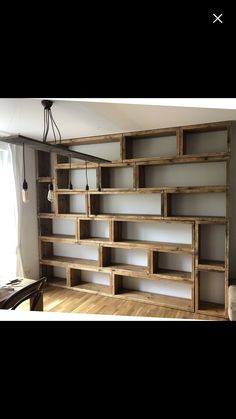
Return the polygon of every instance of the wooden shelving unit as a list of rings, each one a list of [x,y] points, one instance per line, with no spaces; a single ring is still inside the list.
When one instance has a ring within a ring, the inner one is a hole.
[[[38,188],[38,209],[40,252],[40,263],[43,275],[47,276],[49,283],[82,291],[142,302],[227,318],[227,299],[229,260],[229,224],[230,148],[231,122],[218,122],[208,124],[143,131],[61,141],[68,146],[79,146],[108,143],[118,143],[120,148],[120,159],[109,163],[99,164],[69,163],[67,157],[41,152],[37,152],[38,172],[37,180]],[[147,240],[145,236],[145,229],[149,226],[188,226],[192,235],[191,244],[179,241],[168,242],[158,239]],[[187,286],[190,291],[188,298],[156,292],[142,291],[137,284],[140,279],[151,285],[166,284],[176,284],[180,287]],[[61,256],[54,253],[54,247],[61,244],[72,246],[76,249],[85,246],[97,249],[97,259],[71,256]],[[204,292],[208,279],[214,285],[214,274],[224,290],[223,304],[216,301],[205,301]],[[55,231],[53,227],[55,221],[60,222],[70,222],[73,227],[68,234]],[[210,183],[202,185],[207,166],[213,174],[216,164],[220,162],[222,166]],[[69,170],[82,176],[73,190],[68,189],[69,177]],[[136,251],[141,253],[146,262],[138,264],[129,263],[129,255]],[[93,176],[93,184],[89,190],[85,189],[84,175],[86,166]],[[46,200],[49,182],[54,184],[55,200],[53,204]],[[144,214],[141,206],[149,200],[153,200],[153,209]],[[134,223],[137,230],[143,229],[142,237],[129,235],[126,231],[133,231]],[[183,176],[180,182],[178,176],[184,166],[189,174],[194,172],[195,176]],[[213,241],[214,245],[220,247],[212,252],[208,249],[210,237],[216,237]],[[135,211],[130,212],[128,199],[133,199],[135,203]],[[189,269],[181,268],[181,258],[185,258]],[[89,280],[88,276],[93,274],[98,277],[98,283]],[[114,200],[113,209],[107,204],[111,196]],[[59,269],[64,271],[58,276]],[[216,260],[214,255],[220,254]]]

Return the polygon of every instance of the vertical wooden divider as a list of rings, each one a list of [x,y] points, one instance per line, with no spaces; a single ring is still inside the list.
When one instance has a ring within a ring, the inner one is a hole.
[[[182,128],[178,128],[176,132],[176,152],[177,156],[183,156],[184,152],[183,145],[183,130]]]
[[[195,222],[194,247],[195,253],[194,258],[195,256],[195,275],[194,273],[195,279],[195,310],[196,312],[199,308],[200,288],[200,280],[198,270],[198,264],[200,248],[200,224],[197,222]]]

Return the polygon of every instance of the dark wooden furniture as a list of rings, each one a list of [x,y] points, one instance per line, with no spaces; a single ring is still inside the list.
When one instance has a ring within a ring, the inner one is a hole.
[[[26,278],[13,280],[8,282],[4,287],[0,288],[0,309],[9,309],[13,310],[17,307],[23,302],[30,299],[30,311],[43,311],[43,290],[46,284],[47,279],[44,277],[38,280],[24,279]]]

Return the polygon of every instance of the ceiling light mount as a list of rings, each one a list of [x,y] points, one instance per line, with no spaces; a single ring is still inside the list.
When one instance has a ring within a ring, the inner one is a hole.
[[[53,101],[49,100],[42,100],[41,103],[42,105],[45,109],[46,110],[52,109],[51,108],[53,104]]]

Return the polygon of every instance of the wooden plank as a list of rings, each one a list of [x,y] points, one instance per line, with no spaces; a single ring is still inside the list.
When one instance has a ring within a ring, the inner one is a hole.
[[[126,240],[122,238],[119,240],[114,240],[113,243],[108,243],[103,246],[107,246],[117,248],[130,248],[128,249],[144,248],[152,250],[156,250],[164,252],[175,253],[186,253],[191,254],[193,253],[193,249],[191,245],[189,244],[174,243],[166,242],[151,241],[137,240],[132,240],[128,239]],[[118,223],[120,222],[116,222],[114,223]]]
[[[120,292],[121,289],[122,291],[122,276],[118,275],[117,275],[113,272],[112,271],[110,275],[111,281],[111,292],[113,296],[114,296]]]
[[[165,192],[163,194],[163,215],[165,218],[170,216],[171,214],[171,198],[169,194]]]
[[[226,223],[225,240],[225,309],[227,316],[225,317],[228,317],[228,296],[229,278],[229,242],[230,226],[229,222]]]
[[[77,269],[74,269],[69,267],[68,269],[67,267],[68,275],[68,285],[69,287],[73,287],[79,285],[81,282],[81,270]]]
[[[221,272],[225,272],[225,263],[224,261],[220,261],[204,260],[200,259],[200,260],[198,263],[198,270],[201,271],[210,271]]]
[[[66,156],[70,156],[77,159],[82,160],[94,162],[108,162],[109,160],[90,155],[76,151],[70,150],[66,147],[62,145],[46,143],[25,136],[19,135],[11,135],[13,136],[1,137],[1,142],[6,142],[10,144],[21,145],[25,144],[26,146],[34,149],[35,150],[44,151],[50,153],[52,152]]]
[[[82,267],[84,270],[87,266],[87,270],[93,267],[98,267],[98,262],[95,260],[84,259],[78,258],[69,257],[55,256],[45,256],[45,257],[41,259],[40,263],[45,264],[50,266],[67,267],[68,264],[72,267]]]
[[[105,267],[110,265],[111,263],[111,249],[109,247],[105,247],[102,245],[100,246],[99,247],[99,267]]]
[[[39,235],[44,236],[50,236],[52,233],[52,219],[39,219]]]
[[[176,152],[177,156],[183,156],[184,152],[183,154],[183,132],[182,128],[178,128],[176,132]]]
[[[76,237],[72,235],[58,234],[51,234],[53,235],[49,235],[43,236],[45,235],[40,235],[40,239],[44,242],[59,243],[76,243]]]
[[[229,159],[229,153],[225,152],[219,152],[215,153],[203,153],[190,155],[178,156],[175,155],[167,157],[155,157],[128,159],[124,160],[124,163],[134,163],[142,165],[142,164],[149,165],[163,165],[174,164],[193,163],[217,161],[225,161]]]
[[[75,138],[65,139],[61,141],[62,145],[69,145],[74,146],[79,145],[94,144],[111,143],[115,142],[119,142],[122,134],[110,134],[108,135],[104,135],[85,137]],[[53,141],[49,141],[48,143],[53,143]]]
[[[52,183],[54,180],[54,178],[52,177],[38,177],[37,180],[39,183]]]
[[[99,214],[100,210],[100,196],[95,194],[88,194],[88,215],[90,216]]]
[[[122,154],[123,158],[122,160],[124,161],[128,159],[128,160],[133,158],[133,139],[131,138],[127,138],[126,135],[123,135],[123,152]]]

